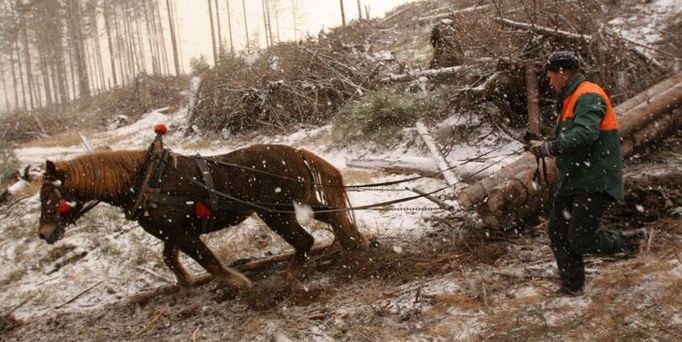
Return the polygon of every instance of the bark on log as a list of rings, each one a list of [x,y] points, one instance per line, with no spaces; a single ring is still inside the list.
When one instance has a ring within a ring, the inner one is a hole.
[[[626,113],[625,112],[619,120],[621,137],[628,137],[646,125],[654,121],[657,116],[674,109],[682,105],[682,81],[666,91],[659,94],[654,97],[648,102],[641,103]]]
[[[346,166],[349,167],[362,169],[381,170],[389,173],[402,174],[415,174],[432,178],[443,179],[436,164],[432,159],[422,158],[411,160],[394,160],[372,159],[354,159],[346,161]],[[456,177],[465,181],[477,180],[492,174],[494,170],[490,168],[480,171],[486,167],[486,164],[478,162],[469,162],[452,170]]]
[[[494,226],[501,226],[512,225],[536,214],[540,209],[547,208],[554,190],[553,188],[558,181],[558,172],[553,159],[547,161],[548,184],[533,181],[534,167],[524,170],[514,177],[505,181],[491,190],[486,205],[480,205],[477,209],[486,224]],[[673,87],[652,98],[650,102],[641,104],[624,114],[620,123],[621,135],[625,142],[622,147],[623,151],[623,157],[627,157],[637,147],[648,143],[667,132],[680,125],[682,121],[678,112],[682,104],[682,83],[678,83]]]
[[[457,185],[459,181],[452,171],[450,166],[447,161],[438,148],[433,138],[428,132],[427,128],[422,122],[418,121],[415,126],[417,131],[427,146],[433,158],[436,162],[437,166],[439,170],[443,176],[446,182],[450,187],[454,189]]]
[[[619,118],[622,117],[622,114],[629,111],[635,107],[645,102],[649,102],[652,98],[664,91],[670,88],[676,84],[682,82],[682,72],[678,72],[670,77],[648,88],[635,96],[628,99],[624,102],[620,104],[616,108],[616,113]]]
[[[419,70],[397,75],[395,74],[391,74],[381,79],[382,83],[398,82],[407,81],[413,80],[423,76],[426,77],[449,76],[467,72],[473,68],[473,65],[460,65],[456,66],[437,69]]]
[[[644,112],[651,111],[650,105],[655,103],[660,105],[660,102],[665,102],[665,96],[670,96],[678,93],[679,89],[673,89],[675,85],[679,86],[682,81],[682,71],[667,79],[662,81],[623,103],[615,108],[616,113],[624,113],[619,116],[622,137],[625,132],[630,132],[633,128],[625,126],[633,124],[630,119],[624,119],[631,116],[634,109],[638,111],[633,115],[643,115]],[[492,189],[508,179],[507,178],[517,175],[523,171],[535,166],[535,158],[530,154],[524,154],[521,158],[503,168],[491,176],[483,179],[462,190],[457,197],[462,207],[467,208],[477,204],[487,197]],[[642,127],[651,121],[647,121],[643,123],[639,122],[637,127]],[[646,115],[649,119],[651,115]]]
[[[413,20],[420,24],[448,18],[456,14],[460,14],[485,9],[492,5],[482,5],[480,6],[473,6],[458,10],[451,10],[445,13],[438,14],[430,16],[417,18]]]

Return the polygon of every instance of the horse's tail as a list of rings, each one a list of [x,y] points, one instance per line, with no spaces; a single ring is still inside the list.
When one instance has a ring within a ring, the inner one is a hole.
[[[343,186],[343,178],[339,170],[323,159],[310,151],[298,149],[312,175],[314,185],[311,185],[315,198],[320,204],[333,210],[332,212],[320,213],[315,213],[315,218],[327,223],[331,225],[336,238],[343,248],[349,250],[354,250],[363,249],[368,245],[365,239],[358,231],[354,213],[351,207],[348,195]]]

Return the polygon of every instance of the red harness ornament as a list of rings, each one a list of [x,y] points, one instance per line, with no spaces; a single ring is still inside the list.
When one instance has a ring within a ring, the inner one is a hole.
[[[57,211],[61,214],[65,214],[71,211],[72,207],[70,203],[65,200],[61,199]]]
[[[203,219],[207,218],[213,215],[211,211],[206,205],[199,201],[196,205],[195,209],[195,213],[198,218]]]

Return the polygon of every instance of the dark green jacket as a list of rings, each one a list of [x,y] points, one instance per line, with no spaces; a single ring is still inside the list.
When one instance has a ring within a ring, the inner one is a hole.
[[[556,162],[560,173],[559,186],[557,195],[573,195],[598,192],[606,193],[618,201],[622,201],[624,196],[620,139],[618,129],[600,129],[600,125],[607,112],[607,105],[600,94],[588,92],[578,97],[573,110],[573,116],[557,123],[554,140],[550,144],[550,152],[556,156]],[[584,75],[576,74],[562,90],[558,95],[556,108],[560,118],[563,111],[564,100],[570,97],[576,90],[581,83],[586,81]]]

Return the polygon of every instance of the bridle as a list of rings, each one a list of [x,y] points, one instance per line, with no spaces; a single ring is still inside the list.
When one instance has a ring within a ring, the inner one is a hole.
[[[84,215],[101,202],[96,200],[85,202],[74,216],[73,211],[77,206],[72,204],[72,201],[67,200],[63,195],[64,194],[63,183],[61,180],[47,180],[46,178],[45,182],[51,182],[55,188],[52,190],[58,197],[55,221],[59,226],[64,227],[73,224]]]

